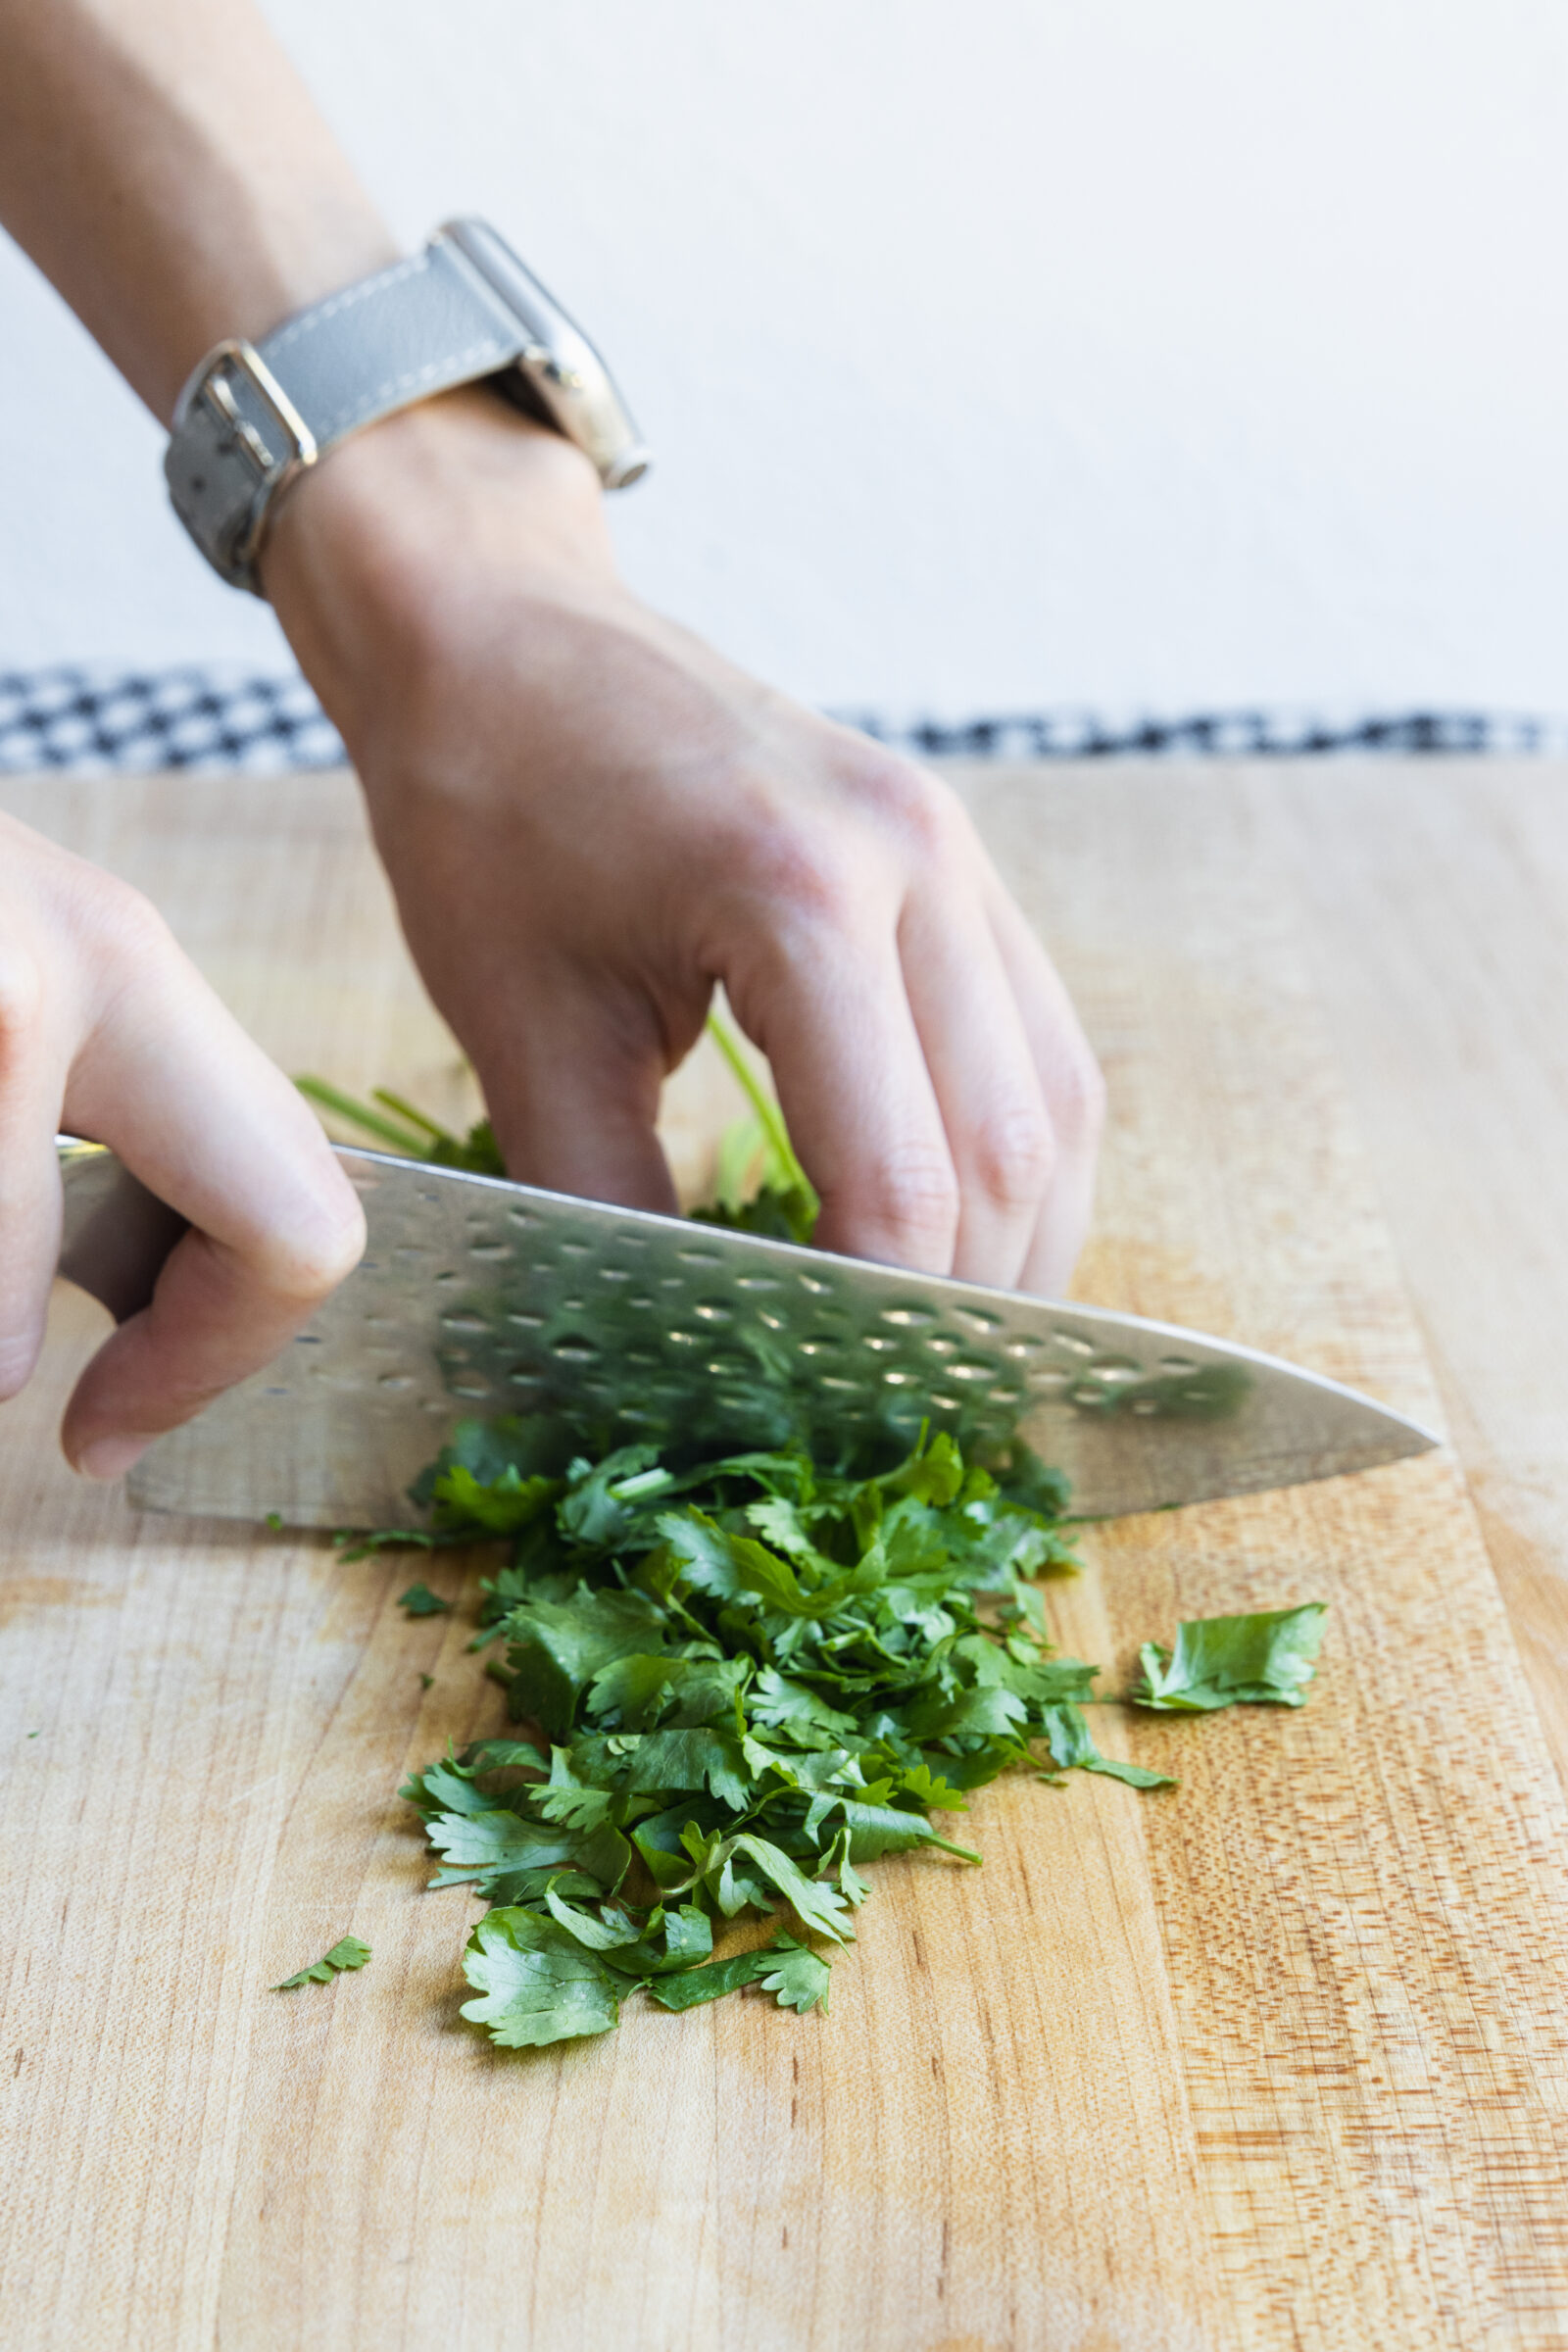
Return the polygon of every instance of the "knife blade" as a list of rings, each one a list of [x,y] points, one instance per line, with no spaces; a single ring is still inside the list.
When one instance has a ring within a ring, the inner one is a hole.
[[[519,1414],[538,1421],[563,1453],[642,1440],[676,1451],[731,1451],[798,1443],[837,1459],[906,1447],[923,1422],[985,1451],[1020,1438],[1070,1478],[1075,1511],[1110,1516],[1303,1482],[1397,1460],[1438,1444],[1434,1434],[1348,1388],[1243,1346],[1113,1310],[991,1290],[357,1149],[333,1146],[366,1207],[369,1238],[363,1262],[275,1361],[150,1447],[128,1482],[140,1508],[341,1529],[414,1524],[407,1489],[463,1420]],[[60,1139],[66,1232],[58,1269],[124,1319],[145,1303],[183,1224],[102,1147]]]

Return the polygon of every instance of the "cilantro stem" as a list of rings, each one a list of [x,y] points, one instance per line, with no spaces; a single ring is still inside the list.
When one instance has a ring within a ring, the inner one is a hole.
[[[427,1137],[437,1143],[455,1144],[458,1140],[446,1129],[392,1091],[378,1087],[372,1091],[372,1100],[410,1121]]]
[[[661,1466],[657,1466],[613,1483],[608,1487],[609,1494],[617,1500],[643,1498],[670,1488],[676,1483],[672,1472]]]
[[[749,1101],[789,1182],[798,1187],[811,1200],[813,1217],[820,1202],[794,1150],[778,1103],[762,1089],[732,1029],[716,1012],[710,1010],[707,1020],[708,1028]]]
[[[368,1105],[360,1103],[326,1082],[309,1074],[295,1078],[296,1088],[306,1099],[407,1154],[421,1155],[424,1149],[424,1136],[398,1127]]]
[[[943,1851],[976,1865],[982,1865],[983,1857],[977,1852],[960,1846],[934,1835],[927,1842]]]

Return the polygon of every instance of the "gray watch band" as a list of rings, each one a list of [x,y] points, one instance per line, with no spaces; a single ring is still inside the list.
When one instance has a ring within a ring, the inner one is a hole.
[[[645,472],[651,460],[612,377],[595,349],[494,230],[481,220],[449,221],[419,253],[286,319],[257,345],[227,341],[206,357],[181,392],[164,466],[172,504],[197,545],[226,581],[262,594],[256,566],[271,510],[292,481],[346,436],[384,416],[465,382],[487,378],[514,403],[585,450],[607,488],[625,486]]]

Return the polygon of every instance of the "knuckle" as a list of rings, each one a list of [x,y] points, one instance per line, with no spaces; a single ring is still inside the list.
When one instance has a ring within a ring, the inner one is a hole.
[[[116,876],[94,872],[87,879],[81,914],[84,928],[93,945],[122,960],[134,961],[168,954],[175,945],[166,920],[147,898]]]
[[[881,831],[894,837],[907,853],[922,861],[950,854],[968,825],[960,804],[948,786],[916,763],[873,745],[858,748],[846,764],[844,781],[856,802]]]
[[[956,1233],[960,1205],[957,1179],[945,1150],[910,1143],[881,1157],[863,1194],[864,1212],[896,1248],[922,1250],[933,1244],[950,1247]]]
[[[846,926],[862,893],[837,844],[822,830],[809,828],[791,817],[765,826],[745,845],[744,863],[750,885],[768,905],[799,920],[837,929]]]
[[[45,995],[43,971],[35,956],[20,943],[8,942],[0,945],[0,1054],[13,1049],[32,1034],[41,1016]]]
[[[1054,1119],[1058,1135],[1080,1147],[1097,1146],[1104,1127],[1107,1105],[1107,1090],[1103,1074],[1093,1053],[1085,1046],[1071,1055],[1052,1081],[1051,1101]]]
[[[1005,1214],[1020,1215],[1034,1211],[1048,1189],[1056,1162],[1056,1143],[1052,1123],[1041,1106],[1018,1103],[997,1114],[981,1125],[973,1144],[973,1173],[976,1186],[993,1205]]]

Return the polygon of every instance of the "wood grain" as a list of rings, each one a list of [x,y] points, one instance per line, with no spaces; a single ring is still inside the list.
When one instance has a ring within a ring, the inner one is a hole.
[[[1559,764],[1459,761],[1432,777],[1395,763],[1366,774],[1331,767],[1269,800],[1281,860],[1290,864],[1318,994],[1378,1178],[1379,1188],[1503,1595],[1560,1772],[1568,1776],[1568,798]]]
[[[799,2021],[751,1996],[678,2018],[637,2009],[602,2043],[508,2057],[460,2025],[458,1956],[475,1904],[435,1893],[394,1788],[402,1772],[498,1717],[456,1621],[408,1622],[394,1604],[408,1569],[214,1525],[142,1520],[58,1464],[52,1427],[98,1312],[63,1292],[43,1375],[0,1422],[0,1867],[8,1899],[0,1950],[0,2301],[7,2344],[155,2347],[684,2347],[696,2342],[850,2352],[1568,2345],[1568,1817],[1468,1493],[1451,1457],[1100,1530],[1091,1574],[1051,1593],[1062,1642],[1113,1670],[1182,1614],[1325,1597],[1332,1627],[1310,1706],[1194,1724],[1107,1715],[1102,1742],[1181,1773],[1176,1794],[1009,1782],[979,1798],[968,1826],[986,1866],[887,1862],[823,2019]],[[1289,772],[978,770],[963,780],[988,837],[1065,968],[1110,1074],[1115,1116],[1085,1295],[1276,1347],[1419,1413],[1441,1409],[1405,1282],[1414,1284],[1455,1429],[1536,1564],[1508,1584],[1538,1700],[1563,1710],[1568,1661],[1552,1642],[1568,1479],[1550,1287],[1563,1265],[1536,1143],[1560,1132],[1568,1053],[1535,990],[1552,981],[1568,835],[1541,777],[1376,769]],[[409,970],[348,784],[314,776],[267,785],[195,780],[8,786],[2,804],[147,887],[231,1004],[285,1065],[464,1107],[463,1066]],[[703,1063],[677,1089],[668,1133],[692,1181],[723,1090]],[[375,1950],[363,1975],[288,1996],[265,1988],[349,1931]],[[1525,944],[1516,964],[1464,902],[1478,872]],[[427,1581],[471,1592],[478,1566],[445,1557]],[[1493,1214],[1465,1194],[1503,1152]],[[1514,1005],[1516,1034],[1497,1046],[1484,1004]],[[1463,1140],[1426,1148],[1452,1102]],[[1511,1478],[1540,1489],[1527,1520]]]

